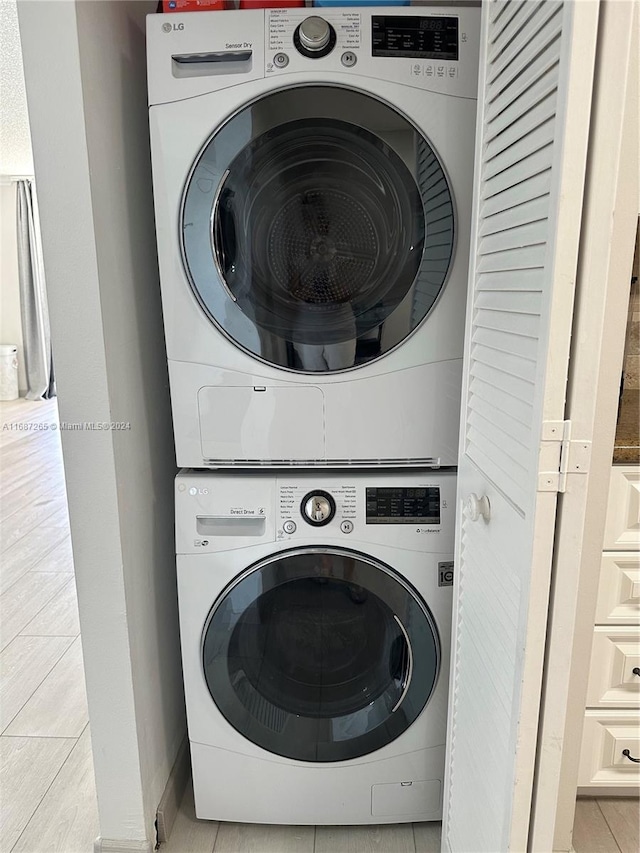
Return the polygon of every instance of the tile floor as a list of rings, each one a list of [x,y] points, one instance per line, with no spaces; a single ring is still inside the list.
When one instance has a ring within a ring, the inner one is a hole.
[[[22,400],[0,404],[0,791],[0,852],[5,853],[91,853],[94,838],[99,834],[79,624],[59,434],[51,425],[57,425],[56,401],[33,403]]]
[[[23,400],[0,404],[0,623],[0,793],[2,800],[0,823],[0,853],[90,853],[99,832],[88,721],[82,669],[80,638],[59,435],[55,430],[38,429],[33,425],[57,423],[55,402],[31,403]],[[169,840],[160,850],[166,853],[429,853],[440,850],[440,824],[426,824],[336,828],[244,825],[197,821],[194,814],[192,790],[188,787]],[[576,853],[637,853],[640,846],[638,839],[638,800],[608,799],[578,801],[573,841]]]

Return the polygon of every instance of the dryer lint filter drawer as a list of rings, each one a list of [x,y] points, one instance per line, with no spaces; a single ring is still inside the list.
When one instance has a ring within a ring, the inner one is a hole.
[[[198,400],[202,453],[204,459],[214,461],[289,461],[322,460],[325,456],[324,413],[324,398],[321,389],[313,386],[281,387],[265,386],[245,386],[241,387],[202,387],[198,393]]]

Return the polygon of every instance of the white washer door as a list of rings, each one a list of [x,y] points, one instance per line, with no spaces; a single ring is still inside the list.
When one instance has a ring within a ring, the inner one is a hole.
[[[449,184],[435,152],[413,124],[388,105],[366,94],[334,86],[299,86],[265,95],[238,112],[211,136],[199,154],[185,186],[181,214],[183,260],[192,288],[210,319],[241,348],[275,366],[308,373],[329,373],[363,365],[397,346],[425,319],[444,285],[452,259],[454,242],[454,214]]]
[[[210,695],[225,718],[244,737],[271,753],[302,761],[323,762],[344,761],[376,751],[400,736],[422,712],[434,689],[440,665],[440,643],[431,613],[415,591],[390,568],[359,553],[336,548],[304,548],[284,552],[254,565],[230,584],[213,606],[203,632],[202,661],[204,676]]]

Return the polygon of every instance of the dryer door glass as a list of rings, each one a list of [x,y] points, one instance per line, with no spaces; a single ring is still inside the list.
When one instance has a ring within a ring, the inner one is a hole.
[[[434,621],[424,602],[392,569],[355,552],[314,548],[290,551],[257,564],[234,581],[212,608],[203,636],[203,672],[212,699],[229,723],[248,739],[271,753],[313,763],[340,761],[368,754],[388,744],[405,731],[424,709],[433,690],[439,670],[440,648]]]
[[[453,254],[454,220],[451,193],[442,167],[431,145],[405,117],[375,98],[348,89],[326,86],[300,86],[266,95],[230,118],[204,145],[186,182],[181,213],[183,260],[190,283],[205,312],[224,334],[250,354],[277,366],[309,373],[341,371],[367,363],[397,346],[426,318],[445,282]]]

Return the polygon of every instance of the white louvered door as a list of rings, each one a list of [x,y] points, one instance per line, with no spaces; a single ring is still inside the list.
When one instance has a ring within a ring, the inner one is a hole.
[[[597,2],[495,0],[484,4],[480,62],[479,107],[462,415],[456,554],[456,583],[443,846],[453,853],[500,853],[527,849],[556,506],[559,462],[588,133],[598,8]]]

